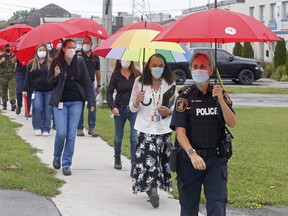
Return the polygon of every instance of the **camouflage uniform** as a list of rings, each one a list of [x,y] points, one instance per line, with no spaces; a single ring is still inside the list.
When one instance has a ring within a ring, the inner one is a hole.
[[[2,96],[3,110],[5,106],[7,109],[8,93],[8,89],[9,91],[9,95],[10,101],[12,108],[13,112],[16,108],[16,99],[15,101],[16,95],[16,70],[15,65],[13,62],[14,55],[10,55],[4,54],[0,56],[0,60],[1,59],[5,56],[5,61],[0,64],[0,83]]]

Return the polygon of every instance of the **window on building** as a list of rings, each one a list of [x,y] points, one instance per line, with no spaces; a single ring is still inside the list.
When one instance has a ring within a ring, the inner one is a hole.
[[[254,17],[254,12],[255,8],[254,7],[250,7],[249,10],[249,15],[252,17]]]
[[[274,4],[270,4],[270,19],[271,21],[275,21],[276,19],[276,3],[272,3]]]
[[[282,5],[283,13],[283,17],[281,18],[288,19],[288,1],[285,2],[283,2]]]
[[[264,14],[265,6],[266,5],[260,5],[259,8],[259,20],[262,22],[264,22],[265,18],[265,12]]]

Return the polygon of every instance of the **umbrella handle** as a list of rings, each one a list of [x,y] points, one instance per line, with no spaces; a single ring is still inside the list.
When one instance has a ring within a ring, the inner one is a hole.
[[[152,103],[152,99],[150,98],[148,103],[145,104],[142,100],[141,103],[143,106],[148,106]]]

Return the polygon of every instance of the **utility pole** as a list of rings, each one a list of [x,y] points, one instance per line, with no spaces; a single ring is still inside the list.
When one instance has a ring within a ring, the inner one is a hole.
[[[112,33],[112,1],[114,0],[103,0],[103,6],[102,15],[103,25],[109,34],[110,36]],[[101,93],[101,97],[99,98],[100,104],[106,103],[106,94],[108,86],[108,77],[110,66],[110,60],[108,59],[103,59],[103,67],[101,73],[101,82],[102,88]]]

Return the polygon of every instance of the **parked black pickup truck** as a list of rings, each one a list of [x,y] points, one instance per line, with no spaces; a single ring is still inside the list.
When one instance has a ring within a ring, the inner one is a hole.
[[[217,67],[221,75],[222,79],[230,79],[234,82],[246,85],[250,85],[255,81],[263,77],[264,72],[261,66],[259,61],[253,59],[245,58],[238,57],[233,55],[225,50],[221,49],[217,49]],[[182,62],[178,63],[169,63],[171,70],[176,74],[177,78],[176,84],[180,85],[185,83],[186,79],[191,79],[191,75],[188,62]],[[215,50],[214,48],[204,47],[197,47],[195,48],[191,48],[190,52],[191,52],[193,59],[193,55],[198,52],[202,52],[207,54],[210,50],[214,57]]]

